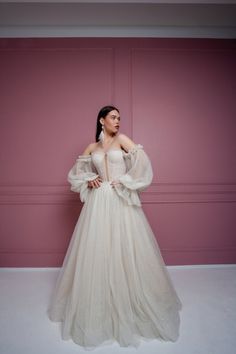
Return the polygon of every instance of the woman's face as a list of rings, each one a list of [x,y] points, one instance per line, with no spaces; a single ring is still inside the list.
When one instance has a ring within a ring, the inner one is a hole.
[[[112,110],[106,115],[105,119],[103,118],[101,118],[100,122],[103,124],[106,131],[111,134],[111,133],[115,134],[118,132],[120,124],[120,116],[118,111],[116,110]]]

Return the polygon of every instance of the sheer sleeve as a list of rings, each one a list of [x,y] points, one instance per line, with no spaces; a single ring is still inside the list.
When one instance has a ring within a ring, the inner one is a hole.
[[[80,201],[85,202],[88,196],[88,194],[91,190],[88,186],[88,181],[90,181],[98,177],[97,171],[96,170],[92,163],[91,156],[92,155],[79,155],[75,163],[71,169],[68,174],[67,180],[71,185],[71,191],[75,192],[80,193]]]
[[[142,191],[151,184],[153,177],[153,172],[151,163],[149,158],[145,152],[142,145],[136,144],[134,148],[130,149],[127,153],[124,154],[127,169],[126,173],[118,178],[119,184],[115,186],[117,193],[127,201],[131,205],[136,205],[141,206],[141,204],[138,193]]]

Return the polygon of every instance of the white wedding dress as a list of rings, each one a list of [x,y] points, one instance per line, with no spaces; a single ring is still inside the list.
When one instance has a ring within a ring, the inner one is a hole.
[[[172,283],[158,246],[156,239],[141,206],[138,193],[150,185],[153,175],[151,163],[141,144],[137,144],[128,152],[112,148],[105,153],[101,150],[97,150],[90,155],[79,155],[68,175],[68,180],[71,185],[71,190],[80,194],[81,200],[84,204],[72,235],[57,281],[48,310],[49,319],[56,322],[62,322],[62,339],[66,340],[70,338],[76,343],[88,350],[102,345],[106,345],[116,341],[122,347],[133,346],[137,348],[141,339],[146,341],[156,339],[175,342],[178,338],[180,321],[179,311],[182,305]],[[88,182],[99,175],[103,180],[102,185],[98,188],[88,188]],[[120,181],[114,188],[110,185],[111,180]]]

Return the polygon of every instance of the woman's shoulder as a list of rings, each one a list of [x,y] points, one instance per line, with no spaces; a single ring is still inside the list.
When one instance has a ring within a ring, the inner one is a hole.
[[[129,139],[130,141],[130,138],[128,137],[129,136],[123,133],[119,133],[117,136],[117,140],[118,138],[121,142],[122,141]]]
[[[134,141],[125,134],[124,133],[120,133],[117,137],[118,140],[121,146],[124,150],[128,151],[133,148],[134,148],[136,144],[135,145]]]
[[[98,144],[98,142],[94,142],[96,143],[92,143],[88,144],[88,145],[85,149],[82,155],[82,156],[85,155],[90,155],[96,148]]]

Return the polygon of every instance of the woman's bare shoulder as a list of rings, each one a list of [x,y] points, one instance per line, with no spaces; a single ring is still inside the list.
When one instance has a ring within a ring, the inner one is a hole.
[[[98,144],[98,142],[94,142],[96,143],[91,143],[87,146],[82,154],[83,155],[89,155],[94,151]]]
[[[126,135],[122,133],[120,133],[117,138],[118,138],[120,144],[122,148],[126,150],[127,151],[134,147],[135,145],[134,141],[131,139]]]

